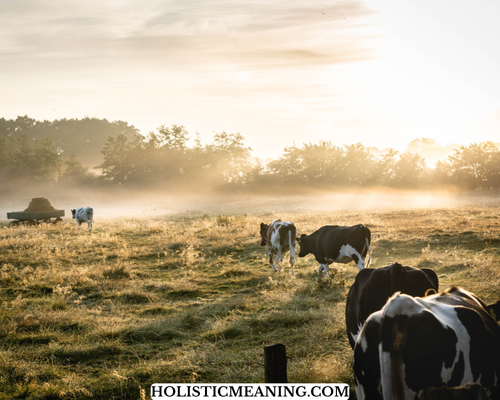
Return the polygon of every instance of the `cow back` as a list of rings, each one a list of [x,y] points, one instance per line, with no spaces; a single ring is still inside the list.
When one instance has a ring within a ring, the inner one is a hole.
[[[328,225],[322,227],[316,231],[309,235],[301,234],[300,248],[299,257],[304,257],[309,254],[314,254],[317,261],[321,263],[325,261],[325,257],[331,254],[335,254],[335,259],[337,256],[340,248],[344,239],[341,236],[343,227],[336,225]]]
[[[349,291],[346,304],[346,324],[349,341],[352,348],[354,348],[355,342],[355,338],[359,332],[362,325],[371,314],[381,309],[385,305],[387,301],[394,293],[399,292],[414,296],[424,297],[429,290],[434,291],[429,294],[438,292],[438,278],[434,271],[427,269],[420,269],[404,266],[398,263],[394,263],[378,269],[365,268],[358,273],[352,286]]]

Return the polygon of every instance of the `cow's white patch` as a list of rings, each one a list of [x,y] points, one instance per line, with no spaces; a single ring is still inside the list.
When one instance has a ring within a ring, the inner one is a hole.
[[[351,335],[355,343],[357,340],[357,339],[359,336],[361,332],[363,325],[362,323],[358,323],[358,330],[356,334],[353,334],[351,331]]]
[[[363,386],[359,384],[358,380],[356,378],[355,381],[355,385],[357,398],[360,400],[364,400],[366,397],[365,395]]]
[[[366,267],[365,266],[364,261],[361,255],[355,248],[348,244],[346,245],[342,245],[341,249],[340,247],[339,255],[335,261],[341,263],[347,263],[351,261],[353,261],[352,256],[355,255],[357,256],[359,260],[357,264],[360,271],[361,270]]]

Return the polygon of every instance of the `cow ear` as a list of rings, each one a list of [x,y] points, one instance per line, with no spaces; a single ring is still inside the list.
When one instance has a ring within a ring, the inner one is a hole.
[[[265,224],[262,222],[260,225],[261,229],[264,228]]]

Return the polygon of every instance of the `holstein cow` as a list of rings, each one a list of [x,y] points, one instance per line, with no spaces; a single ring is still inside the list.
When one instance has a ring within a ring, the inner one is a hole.
[[[329,268],[328,265],[334,262],[341,263],[347,263],[354,261],[358,266],[361,271],[365,266],[365,256],[369,254],[366,266],[369,266],[371,259],[370,245],[371,241],[371,234],[370,230],[362,225],[355,225],[350,227],[336,226],[324,226],[310,235],[302,234],[297,240],[300,246],[299,257],[304,257],[309,254],[312,253],[320,264],[318,271],[320,274],[322,269],[325,271],[325,276],[328,277]]]
[[[80,208],[71,210],[72,214],[72,218],[76,219],[76,221],[78,225],[78,230],[81,230],[80,224],[87,221],[89,233],[90,232],[92,232],[92,225],[94,221],[93,218],[93,209],[90,207],[82,207]]]
[[[471,383],[479,383],[493,400],[500,398],[500,327],[487,310],[487,306],[473,294],[457,287],[453,287],[440,294],[436,294],[423,298],[397,293],[391,297],[382,310],[374,313],[367,319],[355,344],[353,366],[355,377],[356,391],[358,399],[399,399],[416,399],[420,391],[430,387],[453,387]]]
[[[348,339],[352,348],[354,348],[355,342],[365,321],[372,313],[380,310],[394,293],[401,292],[413,296],[423,297],[427,294],[437,293],[439,284],[437,275],[433,270],[425,268],[418,269],[396,263],[392,263],[384,267],[376,269],[371,269],[367,268],[360,271],[357,275],[354,282],[349,291],[346,304],[346,323]]]
[[[293,222],[288,222],[277,219],[268,225],[261,223],[260,228],[261,242],[261,246],[268,245],[268,253],[270,265],[275,272],[275,267],[273,261],[273,254],[277,254],[277,269],[279,273],[281,269],[282,255],[286,250],[290,252],[291,275],[294,276],[295,249],[296,243],[297,230]]]

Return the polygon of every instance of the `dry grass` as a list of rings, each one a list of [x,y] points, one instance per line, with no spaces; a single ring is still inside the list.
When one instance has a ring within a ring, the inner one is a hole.
[[[92,234],[77,231],[73,223],[14,229],[0,228],[0,399],[21,398],[33,399],[138,398],[155,382],[263,382],[263,346],[279,342],[287,345],[289,382],[345,382],[352,385],[351,352],[346,336],[344,314],[346,296],[358,270],[354,264],[338,266],[329,279],[317,279],[317,264],[312,256],[297,260],[295,277],[290,276],[288,262],[284,260],[282,274],[273,274],[267,262],[267,249],[259,245],[258,224],[278,218],[294,221],[300,233],[309,233],[326,224],[350,225],[362,222],[372,230],[372,268],[396,261],[412,266],[433,268],[440,277],[441,290],[451,285],[459,285],[475,293],[487,303],[500,299],[500,222],[497,205],[442,208],[371,211],[308,211],[222,215],[195,211],[156,218],[101,219]]]

